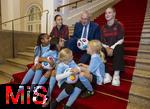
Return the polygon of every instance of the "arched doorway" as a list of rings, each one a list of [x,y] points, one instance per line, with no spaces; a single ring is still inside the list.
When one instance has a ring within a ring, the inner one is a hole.
[[[28,17],[27,26],[27,31],[30,32],[40,32],[41,30],[41,13],[38,13],[42,11],[41,10],[38,6],[34,5],[30,7],[27,13],[27,15],[31,15]],[[37,13],[39,14],[34,14]]]

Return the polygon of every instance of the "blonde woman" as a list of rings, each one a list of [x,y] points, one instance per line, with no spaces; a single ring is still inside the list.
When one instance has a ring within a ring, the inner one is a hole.
[[[112,78],[109,74],[109,72],[107,66],[106,67],[106,77],[104,81],[104,83],[108,83],[112,81],[112,85],[115,86],[120,86],[120,72],[124,71],[124,47],[123,45],[125,33],[124,28],[121,22],[116,19],[116,12],[114,8],[110,7],[106,9],[105,14],[105,18],[107,22],[106,23],[103,27],[101,33],[101,41],[104,49],[103,50],[105,54],[106,57],[113,60],[112,63],[112,67],[114,72],[113,79]]]

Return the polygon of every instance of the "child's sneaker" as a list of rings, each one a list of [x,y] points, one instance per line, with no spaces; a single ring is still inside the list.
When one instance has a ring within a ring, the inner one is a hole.
[[[104,79],[103,83],[106,84],[111,82],[112,80],[112,78],[110,74],[108,73],[106,73]]]
[[[91,96],[94,95],[94,91],[83,91],[85,92],[81,93],[80,97],[82,98],[86,98]]]
[[[116,75],[114,75],[112,83],[113,86],[120,86],[120,76]]]

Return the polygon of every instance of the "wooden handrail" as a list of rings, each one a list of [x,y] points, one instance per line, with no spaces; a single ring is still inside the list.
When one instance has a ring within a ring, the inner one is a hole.
[[[62,5],[58,7],[56,7],[58,8],[54,10],[58,12],[59,12],[61,8],[67,7],[71,5],[76,4],[75,8],[76,6],[77,8],[77,4],[80,2],[84,1],[86,0],[78,0],[74,2],[73,2],[63,5]],[[86,2],[92,2],[94,0],[89,0]]]

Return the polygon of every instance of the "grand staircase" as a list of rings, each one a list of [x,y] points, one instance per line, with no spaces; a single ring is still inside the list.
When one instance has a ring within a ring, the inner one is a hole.
[[[125,42],[126,47],[127,45],[127,50],[126,50],[129,54],[135,55],[135,49],[134,47],[130,47],[130,45],[138,46],[137,42],[138,43],[140,39],[140,42],[139,49],[136,50],[138,50],[138,54],[136,58],[136,62],[133,75],[131,88],[129,94],[129,102],[127,108],[130,109],[150,109],[150,0],[148,2],[143,28],[141,36],[141,40],[140,37],[126,37],[127,40],[131,40],[127,42]],[[18,52],[17,57],[13,59],[7,59],[6,63],[2,65],[0,65],[0,84],[8,83],[9,81],[13,79],[12,76],[13,74],[21,72],[27,69],[27,64],[32,63],[33,59],[34,49],[34,47],[27,47],[25,51],[23,52]],[[127,64],[133,64],[134,66],[134,63],[132,63],[132,58],[135,58],[133,57],[132,56],[130,60],[128,57],[128,61]],[[69,27],[70,35],[73,33],[73,27]],[[132,30],[132,25],[131,24],[131,28]],[[131,32],[132,33],[134,31],[131,31]],[[119,106],[118,109],[120,109]],[[133,19],[134,21],[134,16]]]

